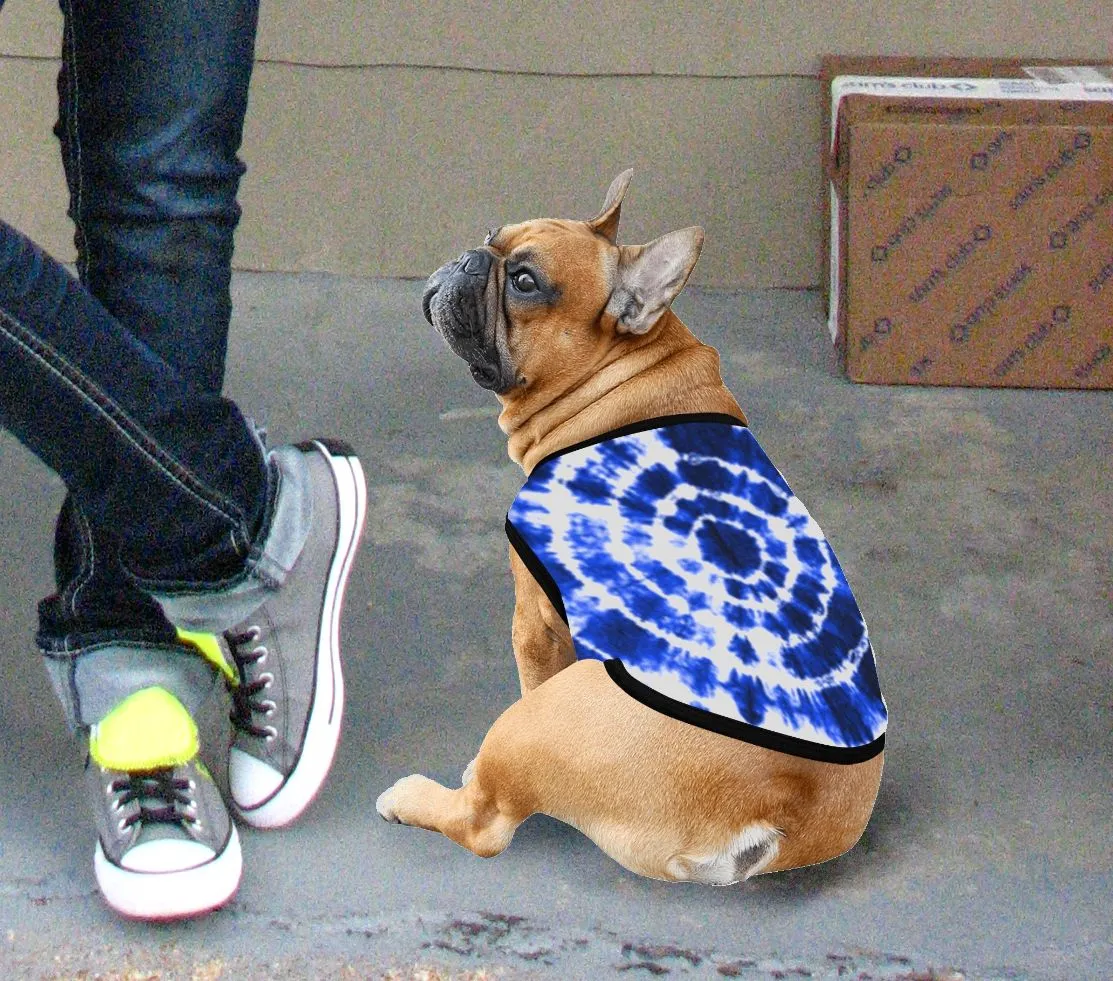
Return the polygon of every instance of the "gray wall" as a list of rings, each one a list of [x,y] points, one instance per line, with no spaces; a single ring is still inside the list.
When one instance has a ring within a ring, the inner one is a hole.
[[[1107,0],[987,0],[978,4],[948,0],[897,0],[884,4],[842,4],[829,0],[647,3],[433,0],[380,3],[334,0],[289,4],[264,0],[243,157],[248,165],[236,261],[240,269],[323,270],[370,276],[423,276],[498,223],[539,215],[590,217],[613,176],[628,165],[637,169],[624,220],[623,241],[641,241],[683,224],[703,224],[709,235],[694,281],[712,286],[807,287],[820,283],[819,58],[823,53],[898,53],[1108,59],[1113,52]],[[0,14],[0,89],[5,109],[0,140],[0,215],[65,260],[73,255],[61,168],[52,134],[61,16],[52,0],[8,0]]]

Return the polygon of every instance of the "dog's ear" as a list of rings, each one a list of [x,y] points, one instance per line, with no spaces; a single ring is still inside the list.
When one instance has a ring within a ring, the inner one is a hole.
[[[615,317],[617,329],[622,333],[643,334],[649,330],[684,286],[700,254],[704,238],[703,228],[691,227],[667,234],[645,245],[621,248],[615,283],[605,311]]]
[[[589,227],[612,243],[616,243],[618,229],[620,218],[621,203],[633,175],[633,169],[627,169],[616,177],[609,188],[602,208],[598,215],[588,222]]]

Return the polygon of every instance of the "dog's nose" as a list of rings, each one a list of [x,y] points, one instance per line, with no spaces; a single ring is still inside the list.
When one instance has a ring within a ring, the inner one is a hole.
[[[459,258],[458,272],[479,278],[486,278],[491,266],[491,253],[485,250],[473,250],[465,253]]]

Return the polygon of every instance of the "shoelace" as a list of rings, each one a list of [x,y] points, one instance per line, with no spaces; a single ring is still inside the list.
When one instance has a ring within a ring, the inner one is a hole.
[[[193,779],[173,777],[173,769],[129,774],[113,779],[109,786],[110,791],[117,796],[114,805],[115,810],[121,810],[132,802],[139,802],[138,810],[120,820],[119,827],[121,832],[138,823],[188,824],[196,828],[200,825],[195,812],[196,806],[193,795],[196,789]],[[159,803],[153,807],[151,801]]]
[[[269,688],[275,677],[268,672],[262,672],[256,677],[248,678],[265,664],[268,652],[265,646],[257,643],[261,635],[261,629],[254,625],[241,632],[228,631],[224,634],[239,674],[240,682],[231,692],[232,703],[231,722],[240,731],[255,737],[271,741],[276,737],[277,731],[274,726],[268,724],[260,726],[254,721],[258,715],[268,719],[274,712],[277,704],[272,700],[257,697]]]

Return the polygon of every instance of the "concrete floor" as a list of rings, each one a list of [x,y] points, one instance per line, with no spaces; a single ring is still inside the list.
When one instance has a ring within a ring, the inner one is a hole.
[[[280,833],[243,832],[246,874],[231,906],[200,921],[161,927],[122,922],[101,906],[92,877],[93,840],[79,781],[83,753],[69,741],[32,644],[35,601],[49,589],[50,528],[62,488],[10,438],[0,435],[0,677],[6,693],[0,715],[0,975],[5,977],[376,978],[392,966],[439,965],[451,975],[560,978],[631,976],[1113,979],[1113,586],[1113,393],[860,388],[837,376],[816,294],[688,291],[675,306],[694,331],[721,350],[724,376],[748,414],[757,437],[832,540],[869,623],[891,716],[886,773],[873,821],[858,848],[836,862],[721,889],[647,881],[625,872],[574,830],[542,817],[527,822],[502,857],[482,861],[433,833],[385,825],[373,812],[374,797],[397,777],[415,771],[454,781],[518,686],[508,640],[512,597],[501,521],[522,477],[507,459],[492,397],[479,389],[420,316],[420,283],[243,274],[237,278],[228,389],[280,442],[318,433],[344,435],[362,452],[371,485],[367,539],[351,581],[344,627],[348,715],[338,761],[324,793],[298,825]]]

